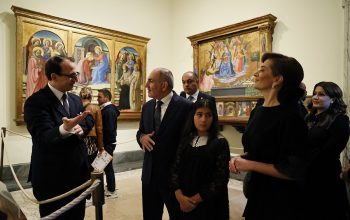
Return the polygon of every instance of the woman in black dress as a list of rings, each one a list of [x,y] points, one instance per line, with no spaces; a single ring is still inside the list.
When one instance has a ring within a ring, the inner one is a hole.
[[[346,145],[349,138],[349,119],[346,113],[346,106],[342,97],[342,92],[338,85],[332,82],[319,82],[314,87],[311,108],[311,112],[307,115],[306,120],[309,130],[307,146],[309,163],[307,167],[306,184],[307,202],[308,206],[307,211],[308,215],[308,219],[330,219],[343,220],[347,219],[348,203],[346,195],[346,190],[344,181],[340,177],[341,170],[340,155]]]
[[[229,205],[227,184],[229,179],[229,173],[228,166],[230,158],[229,146],[227,140],[219,134],[218,127],[218,117],[215,110],[216,106],[215,103],[207,99],[200,99],[195,104],[187,124],[184,135],[178,150],[172,171],[170,184],[175,193],[176,198],[179,204],[179,219],[224,220],[229,220]]]
[[[279,54],[273,53],[265,53],[262,57],[262,64],[258,71],[254,74],[255,78],[255,82],[254,87],[260,91],[264,98],[264,103],[253,110],[242,138],[245,154],[231,159],[230,164],[230,168],[231,172],[237,173],[241,171],[248,171],[250,179],[246,183],[245,194],[247,198],[247,203],[243,215],[246,220],[297,220],[302,219],[303,208],[302,203],[302,198],[303,194],[301,185],[303,177],[305,164],[304,162],[305,144],[307,133],[307,128],[305,123],[298,113],[298,101],[304,93],[300,86],[304,74],[302,67],[296,59]]]

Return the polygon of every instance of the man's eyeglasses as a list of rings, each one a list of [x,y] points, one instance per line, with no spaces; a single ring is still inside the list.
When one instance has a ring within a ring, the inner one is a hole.
[[[69,78],[74,79],[78,77],[80,73],[78,72],[73,72],[69,74],[63,74],[61,73],[56,75],[65,76]]]

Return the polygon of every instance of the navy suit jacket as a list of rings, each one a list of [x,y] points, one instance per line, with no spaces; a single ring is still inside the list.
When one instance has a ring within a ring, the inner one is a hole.
[[[60,194],[80,185],[90,178],[87,157],[87,150],[81,138],[76,135],[72,135],[63,139],[59,132],[59,127],[63,122],[62,117],[74,117],[84,110],[81,99],[77,96],[68,92],[68,99],[69,103],[70,115],[65,111],[61,103],[47,85],[46,86],[28,98],[24,106],[24,119],[27,125],[27,128],[32,137],[32,152],[29,179],[32,183],[34,195],[39,200],[46,199]],[[89,116],[79,124],[83,129],[86,135],[94,124],[92,117]]]
[[[151,152],[146,151],[144,155],[142,178],[143,183],[148,184],[152,179],[159,183],[168,184],[168,178],[170,174],[170,167],[172,166],[182,133],[184,127],[192,106],[191,102],[179,96],[174,92],[174,93],[161,122],[158,135],[157,133],[153,138],[155,144]],[[139,129],[136,136],[138,142],[141,148],[140,137],[144,134],[148,134],[154,132],[154,113],[157,100],[153,99],[143,105]]]
[[[106,106],[101,110],[102,114],[103,128],[103,142],[106,148],[107,146],[116,142],[117,130],[117,119],[120,114],[118,107],[113,104],[111,104]]]

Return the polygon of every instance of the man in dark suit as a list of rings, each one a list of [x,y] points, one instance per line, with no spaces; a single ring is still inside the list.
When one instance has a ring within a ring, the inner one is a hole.
[[[49,59],[45,66],[45,74],[49,81],[47,86],[35,93],[26,100],[24,107],[24,119],[27,125],[27,128],[32,137],[32,150],[30,171],[29,178],[33,187],[33,193],[37,200],[42,201],[62,194],[74,188],[79,186],[88,180],[90,175],[87,160],[87,152],[81,137],[86,134],[92,127],[94,123],[92,117],[85,112],[81,100],[78,96],[67,92],[72,89],[74,84],[77,80],[78,73],[74,72],[74,67],[72,62],[65,58],[55,56]],[[39,205],[40,216],[43,217],[48,215],[65,205],[75,198],[82,192],[79,192],[60,200],[45,204]],[[58,217],[57,219],[84,219],[85,211],[85,199],[70,210]]]
[[[185,72],[182,77],[182,83],[184,91],[181,92],[180,95],[181,96],[193,102],[195,102],[200,99],[203,98],[208,99],[214,102],[215,104],[215,98],[211,96],[199,91],[199,80],[197,74],[196,74],[191,71],[187,71],[189,72]]]
[[[178,204],[176,200],[174,192],[170,191],[168,180],[170,175],[170,169],[173,163],[181,135],[185,122],[192,107],[192,103],[179,96],[173,90],[173,75],[168,69],[162,68],[157,68],[151,72],[145,86],[148,92],[148,96],[153,99],[144,104],[142,108],[142,112],[139,129],[136,136],[138,142],[141,148],[145,151],[142,174],[142,186],[143,218],[146,220],[161,220],[162,218],[164,203],[166,206],[171,219],[176,219]]]

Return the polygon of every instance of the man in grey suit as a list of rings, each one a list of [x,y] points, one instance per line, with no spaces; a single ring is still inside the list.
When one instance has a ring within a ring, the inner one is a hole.
[[[79,186],[88,180],[90,176],[87,158],[87,151],[85,146],[81,137],[87,134],[94,124],[92,117],[85,111],[80,98],[76,95],[66,92],[72,89],[74,84],[77,80],[78,73],[74,72],[74,67],[72,62],[66,58],[56,56],[51,58],[46,62],[45,69],[45,74],[49,81],[47,86],[30,96],[26,101],[24,107],[24,119],[27,125],[27,128],[32,137],[32,150],[29,179],[32,183],[33,193],[37,200],[45,200],[62,194]],[[65,205],[78,196],[82,192],[79,192],[57,201],[39,205],[40,216],[43,217],[48,215]],[[68,219],[83,220],[85,213],[85,199],[71,209],[58,217],[57,219]]]
[[[169,213],[170,219],[177,219],[177,214],[178,204],[176,200],[174,192],[170,190],[168,181],[170,174],[170,169],[173,164],[185,122],[192,107],[192,103],[182,97],[178,96],[173,90],[173,76],[170,70],[163,68],[157,68],[151,72],[145,86],[147,88],[148,94],[152,99],[143,105],[139,129],[136,136],[138,142],[141,148],[145,151],[142,173],[142,188],[143,218],[146,220],[162,220],[164,203]]]

